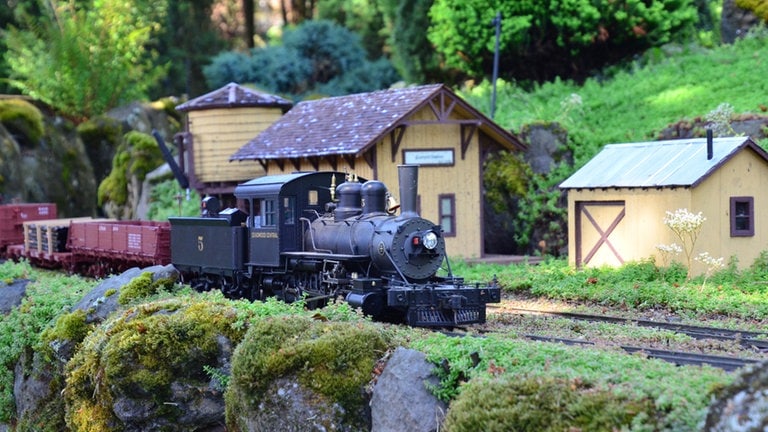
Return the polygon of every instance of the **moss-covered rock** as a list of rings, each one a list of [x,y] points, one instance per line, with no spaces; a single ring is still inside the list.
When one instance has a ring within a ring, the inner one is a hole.
[[[643,398],[632,400],[619,397],[609,389],[596,387],[583,381],[536,377],[522,377],[511,375],[503,375],[494,378],[471,380],[451,404],[442,428],[449,432],[472,432],[477,431],[496,432],[519,431],[553,432],[572,431],[612,431],[628,429],[636,415],[646,419],[653,416],[654,410],[653,400]]]
[[[135,217],[134,211],[140,199],[142,183],[147,174],[164,163],[159,147],[152,136],[141,132],[131,131],[123,136],[123,141],[118,148],[112,162],[112,171],[100,184],[98,190],[98,201],[100,205],[105,205],[105,209],[108,215],[119,219],[129,219]]]
[[[86,121],[78,125],[77,130],[84,144],[86,152],[94,169],[94,175],[97,183],[101,183],[107,176],[111,170],[112,161],[114,157],[116,150],[121,141],[124,132],[119,121],[110,117],[104,116],[99,116]]]
[[[224,422],[224,400],[218,381],[209,376],[205,369],[228,372],[232,348],[242,339],[244,331],[231,327],[236,315],[234,308],[225,301],[217,302],[183,299],[174,299],[143,304],[117,314],[87,336],[69,364],[64,396],[66,404],[66,423],[71,430],[104,431],[127,430],[191,430]]]
[[[0,101],[0,121],[11,133],[16,135],[21,144],[31,148],[34,148],[43,136],[44,130],[44,125],[43,116],[39,109],[29,102],[21,99],[5,99]]]
[[[232,378],[226,393],[227,424],[230,429],[243,431],[268,426],[276,430],[362,430],[370,428],[370,414],[368,410],[368,397],[364,390],[369,381],[376,362],[387,349],[389,343],[381,328],[368,322],[342,322],[320,321],[302,316],[287,316],[266,319],[253,325],[235,352],[232,365]]]

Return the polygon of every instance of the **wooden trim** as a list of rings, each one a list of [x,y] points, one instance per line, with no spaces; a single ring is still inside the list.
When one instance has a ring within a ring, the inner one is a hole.
[[[462,124],[460,128],[461,144],[461,157],[463,161],[467,151],[471,143],[475,133],[477,129],[477,125],[466,125]]]
[[[575,252],[575,263],[578,268],[589,263],[589,262],[603,245],[607,245],[621,264],[623,264],[624,260],[612,244],[608,238],[618,225],[625,215],[626,205],[625,201],[577,201],[575,204],[575,235],[576,239]],[[603,231],[586,208],[588,206],[621,206],[621,210],[607,229]],[[587,218],[600,236],[600,238],[588,253],[586,257],[582,258],[583,241],[582,234],[582,214]]]
[[[338,161],[338,155],[330,155],[326,157],[326,159],[331,167],[332,171],[337,171]]]
[[[301,162],[300,158],[292,158],[288,160],[292,163],[292,164],[295,169],[295,171],[301,171]]]
[[[319,170],[319,166],[320,158],[316,156],[308,156],[307,159],[311,165],[314,169],[314,171],[318,171]]]
[[[265,159],[258,159],[258,162],[262,167],[265,172],[265,174],[268,170],[268,161]]]
[[[343,154],[342,156],[347,163],[350,167],[351,170],[355,170],[355,166],[356,156],[352,154]]]
[[[281,172],[284,172],[285,161],[282,159],[274,159],[275,162],[279,168]]]

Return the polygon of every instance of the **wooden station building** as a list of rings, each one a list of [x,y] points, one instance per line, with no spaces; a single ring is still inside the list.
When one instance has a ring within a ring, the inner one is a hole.
[[[483,162],[489,154],[502,150],[521,151],[526,147],[519,139],[467,103],[446,86],[437,84],[387,90],[300,102],[262,131],[243,140],[240,148],[230,154],[233,164],[243,176],[240,180],[256,177],[256,173],[279,174],[300,171],[332,170],[353,173],[362,178],[379,180],[385,183],[393,195],[398,195],[397,166],[401,164],[419,164],[419,194],[418,205],[421,216],[441,224],[444,233],[449,254],[467,258],[482,257],[484,253],[484,235]],[[221,131],[226,127],[220,123],[216,128]]]

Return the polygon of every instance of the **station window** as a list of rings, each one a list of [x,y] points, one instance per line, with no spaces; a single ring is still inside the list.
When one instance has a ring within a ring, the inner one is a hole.
[[[754,197],[730,197],[730,225],[731,237],[745,237],[754,236]]]
[[[266,199],[268,200],[264,200],[263,213],[263,218],[264,226],[277,226],[277,211],[276,200]]]
[[[308,192],[308,205],[313,206],[319,205],[319,202],[318,191],[311,188]]]
[[[455,214],[455,195],[453,194],[438,195],[439,209],[439,220],[444,236],[456,236],[456,228],[455,223],[456,219]]]

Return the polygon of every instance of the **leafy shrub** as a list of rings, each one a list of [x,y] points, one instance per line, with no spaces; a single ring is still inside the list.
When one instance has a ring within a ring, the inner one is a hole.
[[[286,30],[280,42],[275,42],[263,48],[255,48],[248,54],[225,52],[213,58],[211,64],[203,70],[209,86],[214,88],[222,86],[230,82],[251,83],[269,92],[292,95],[299,98],[311,93],[318,92],[335,95],[375,90],[387,87],[399,78],[387,59],[380,59],[375,62],[368,61],[359,36],[340,26],[325,20],[305,21],[294,29]]]
[[[510,2],[498,0],[489,2],[484,0],[436,0],[430,10],[431,25],[428,30],[428,38],[445,60],[446,67],[458,69],[471,76],[483,76],[483,71],[490,70],[494,54],[495,28],[490,24],[499,11],[503,17],[500,39],[500,69],[503,77],[510,79],[543,81],[561,77],[584,79],[592,71],[642,52],[651,47],[660,45],[689,35],[697,18],[697,11],[690,0],[677,1],[657,0],[594,1],[586,0],[541,2],[536,0]],[[567,58],[568,62],[552,63],[550,58]]]
[[[121,288],[118,298],[118,304],[125,305],[134,302],[138,299],[146,299],[156,294],[161,291],[171,291],[176,280],[172,278],[161,278],[154,281],[152,272],[145,272],[140,275]]]
[[[12,26],[4,31],[7,48],[5,59],[10,67],[10,84],[24,93],[48,104],[67,117],[80,120],[102,113],[125,102],[144,98],[147,90],[165,74],[165,66],[152,63],[153,52],[149,47],[159,18],[165,14],[166,2],[58,2],[43,5],[41,17],[25,16],[19,21],[24,23],[23,30]]]
[[[199,195],[195,190],[185,191],[181,189],[178,183],[175,179],[169,179],[153,185],[150,195],[149,206],[146,217],[150,220],[163,221],[167,220],[171,216],[199,216],[201,199]]]
[[[764,0],[736,0],[734,4],[740,8],[752,11],[754,14],[765,22],[768,22],[768,1]]]

